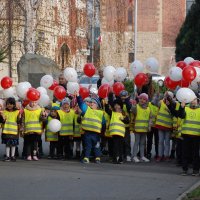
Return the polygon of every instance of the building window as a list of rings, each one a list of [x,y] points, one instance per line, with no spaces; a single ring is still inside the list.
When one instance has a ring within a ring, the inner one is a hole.
[[[134,9],[130,8],[128,10],[128,24],[129,26],[133,25],[133,10]]]
[[[188,13],[193,3],[195,3],[195,0],[186,0],[186,15]]]
[[[129,53],[129,63],[135,62],[134,61],[134,53]]]

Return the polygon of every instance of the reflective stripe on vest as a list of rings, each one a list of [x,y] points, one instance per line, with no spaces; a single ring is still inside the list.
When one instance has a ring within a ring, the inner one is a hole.
[[[4,112],[3,110],[3,113],[6,119],[5,124],[3,126],[3,132],[1,133],[5,134],[9,134],[16,135],[18,134],[18,130],[17,119],[19,114],[19,110],[14,111],[10,112],[5,110]]]
[[[40,117],[42,109],[40,108],[36,110],[32,110],[24,109],[25,119],[25,134],[30,132],[41,133],[42,133],[42,123],[40,121]]]
[[[183,122],[182,127],[182,134],[191,135],[200,136],[200,108],[192,109],[188,107],[185,107],[186,116]]]
[[[148,107],[145,109],[138,105],[137,106],[137,114],[135,120],[135,132],[140,132],[147,133],[148,131],[149,124],[150,114],[150,108]]]
[[[49,122],[53,119],[53,118],[49,116],[48,119],[48,121],[46,133],[46,141],[49,142],[54,141],[58,141],[58,133],[57,132],[55,133],[56,132],[51,132],[48,127]]]
[[[158,110],[159,110],[157,106],[156,106],[151,103],[148,104],[150,105],[148,105],[151,111],[152,119],[152,127],[156,126],[155,125],[158,112]]]
[[[156,125],[162,126],[168,128],[172,128],[173,122],[171,114],[167,111],[169,111],[166,105],[163,101],[161,101],[161,105],[159,110],[158,113],[156,121]]]
[[[116,135],[124,137],[125,135],[125,124],[119,119],[124,117],[123,116],[121,113],[116,112],[112,112],[112,116],[110,121],[109,132],[111,136],[114,135]]]
[[[74,128],[74,133],[73,137],[81,137],[80,129],[81,125],[77,122],[77,120],[79,116],[78,114],[75,114],[75,121],[74,125],[75,123]]]
[[[73,127],[74,119],[75,115],[74,110],[70,109],[70,112],[65,112],[62,110],[58,110],[59,118],[60,116],[60,121],[62,125],[61,129],[59,133],[62,136],[73,136],[74,129]]]
[[[83,118],[82,123],[82,128],[86,131],[90,131],[98,133],[101,133],[102,125],[103,111],[99,110],[95,110],[91,109],[88,105],[87,110]]]

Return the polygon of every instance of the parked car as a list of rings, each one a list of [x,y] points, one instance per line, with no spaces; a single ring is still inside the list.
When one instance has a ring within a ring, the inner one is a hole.
[[[91,85],[92,85],[91,88],[96,88],[97,90],[97,82],[99,78],[99,76],[97,75],[95,75],[92,77],[91,78],[85,75],[84,75],[80,77],[79,80],[79,84],[82,86],[87,88]]]

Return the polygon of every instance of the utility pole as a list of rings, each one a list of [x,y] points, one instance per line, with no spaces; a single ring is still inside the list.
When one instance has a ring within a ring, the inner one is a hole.
[[[13,14],[12,7],[12,2],[13,4],[12,0],[8,0],[7,14],[8,20],[8,56],[9,72],[9,76],[12,77],[12,19],[13,17],[12,12]]]
[[[137,26],[138,14],[138,0],[135,0],[134,7],[135,5],[135,9],[134,22],[134,60],[136,60],[137,56],[137,28],[138,24]]]

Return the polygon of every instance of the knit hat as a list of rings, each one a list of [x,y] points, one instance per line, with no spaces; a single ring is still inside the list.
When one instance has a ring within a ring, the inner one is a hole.
[[[120,97],[125,96],[129,95],[127,94],[129,93],[125,90],[122,90],[120,93]]]
[[[138,99],[142,98],[146,100],[147,102],[149,99],[148,94],[144,93],[141,93],[138,97]]]
[[[91,102],[91,98],[89,97],[87,97],[82,101],[87,102]]]
[[[91,98],[91,102],[96,103],[99,109],[100,107],[101,109],[101,103],[99,99],[97,98]]]
[[[60,107],[58,106],[54,106],[50,109],[53,110],[60,110]]]
[[[64,98],[61,103],[61,106],[65,104],[69,104],[70,105],[71,100],[68,98]]]

